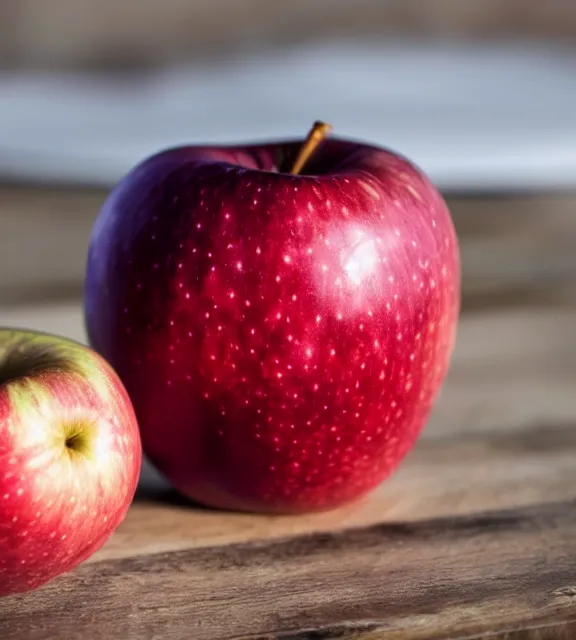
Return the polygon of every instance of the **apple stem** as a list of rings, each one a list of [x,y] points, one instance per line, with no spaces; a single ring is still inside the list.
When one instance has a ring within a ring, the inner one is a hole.
[[[316,121],[309,132],[305,141],[300,149],[295,161],[290,172],[293,175],[298,175],[301,171],[306,163],[322,141],[332,129],[332,125],[320,121]]]

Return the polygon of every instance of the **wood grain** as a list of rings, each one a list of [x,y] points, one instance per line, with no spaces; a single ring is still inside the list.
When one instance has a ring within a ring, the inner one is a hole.
[[[450,198],[464,258],[464,308],[450,373],[426,430],[397,473],[365,499],[332,512],[296,517],[268,517],[206,510],[181,499],[145,467],[136,497],[127,518],[104,547],[75,571],[30,594],[0,600],[0,640],[125,640],[324,640],[329,639],[396,640],[572,640],[576,634],[576,298],[574,294],[576,220],[573,215],[576,195],[498,198]],[[3,225],[0,237],[0,324],[37,328],[85,341],[80,292],[88,234],[103,195],[100,191],[10,187],[0,190]]]
[[[521,196],[462,197],[447,194],[447,200],[453,215],[459,238],[463,263],[463,304],[465,310],[516,304],[560,304],[576,302],[576,290],[572,284],[576,275],[576,219],[573,213],[576,207],[576,194]],[[0,307],[20,303],[36,303],[48,300],[80,298],[82,290],[87,249],[92,225],[107,194],[102,190],[44,186],[0,185],[0,210],[2,217],[2,232],[0,236]]]
[[[576,415],[576,309],[570,307],[523,306],[511,309],[504,307],[464,314],[461,319],[450,372],[429,424],[423,434],[424,438],[463,432],[490,431],[513,431],[545,425],[571,423]],[[0,305],[0,323],[58,333],[81,341],[85,340],[81,303],[77,300],[69,303],[46,302],[26,305]]]
[[[314,515],[275,517],[227,513],[201,508],[185,502],[173,492],[144,479],[127,518],[110,541],[90,562],[214,545],[224,545],[258,539],[271,540],[279,537],[340,530],[380,523],[411,522],[421,519],[469,515],[489,510],[508,509],[547,502],[567,501],[575,497],[576,475],[576,417],[572,424],[550,424],[516,433],[496,430],[489,432],[422,439],[397,472],[366,499],[334,511]]]
[[[144,475],[130,513],[106,546],[78,570],[29,595],[0,600],[0,638],[72,640],[76,638],[178,639],[361,638],[368,640],[465,640],[488,638],[531,640],[573,638],[576,631],[576,463],[576,309],[528,307],[469,313],[462,319],[452,371],[429,427],[397,473],[366,499],[333,512],[296,517],[270,517],[218,512],[190,504]],[[81,309],[76,305],[48,305],[41,321],[49,318],[73,337],[82,338]],[[40,305],[12,310],[19,322],[34,325]]]
[[[154,638],[223,639],[240,638],[372,638],[425,640],[468,638],[490,631],[511,631],[547,625],[555,631],[576,620],[576,510],[574,502],[557,503],[463,516],[377,525],[335,533],[318,533],[275,541],[215,546],[91,563],[34,593],[0,601],[0,636],[3,640],[51,638]]]

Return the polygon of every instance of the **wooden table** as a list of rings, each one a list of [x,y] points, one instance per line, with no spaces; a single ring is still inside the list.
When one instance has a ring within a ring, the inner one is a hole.
[[[101,551],[73,572],[30,594],[0,600],[0,640],[185,639],[342,639],[383,640],[576,639],[576,310],[574,303],[576,197],[450,200],[463,247],[465,303],[451,372],[428,427],[397,473],[364,501],[330,513],[298,517],[264,517],[195,509],[156,484],[144,481],[125,522]],[[42,275],[51,270],[55,287],[22,280],[20,288],[0,276],[0,323],[36,326],[83,339],[82,319],[76,279],[81,275],[81,262],[58,266],[54,247],[54,261]],[[51,228],[70,202],[85,202],[85,218],[76,208],[74,223],[78,238],[86,238],[99,195],[51,194],[60,204],[51,208],[51,197],[34,192],[38,228]],[[13,230],[26,223],[25,195],[14,189],[0,192],[0,205],[16,214],[4,218]],[[51,211],[52,225],[42,221],[38,210]],[[85,249],[70,248],[79,261]],[[0,237],[0,249],[9,245],[5,234]]]

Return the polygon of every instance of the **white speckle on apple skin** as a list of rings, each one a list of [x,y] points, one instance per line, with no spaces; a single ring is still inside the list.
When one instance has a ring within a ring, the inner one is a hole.
[[[74,354],[79,350],[78,368],[73,375],[62,369],[45,370],[41,376],[30,375],[25,386],[17,381],[0,386],[0,469],[4,461],[14,469],[1,475],[0,494],[3,498],[0,512],[0,596],[29,591],[72,569],[102,546],[124,517],[135,490],[139,475],[141,456],[139,432],[131,405],[115,374],[97,356],[80,345],[71,346],[63,341]],[[88,457],[78,451],[70,453],[65,447],[69,425],[89,424],[94,438]],[[2,458],[1,451],[12,455]],[[86,518],[88,508],[93,516]],[[102,514],[110,520],[105,524]]]
[[[165,162],[172,167],[166,180],[151,160],[123,183],[106,204],[94,243],[107,261],[94,261],[90,270],[91,312],[88,323],[92,343],[114,364],[133,395],[148,455],[179,489],[194,498],[221,506],[262,510],[306,511],[334,506],[367,492],[391,471],[414,442],[426,419],[450,360],[459,303],[459,258],[454,230],[444,203],[432,185],[406,161],[385,152],[367,152],[360,169],[349,168],[313,180],[244,169],[218,169],[208,164],[186,170],[186,162],[199,162],[192,149],[174,152]],[[143,177],[163,194],[158,200],[143,202],[138,195]],[[118,247],[130,247],[131,265]],[[117,313],[129,301],[130,318]],[[172,264],[184,264],[175,279]],[[177,191],[178,207],[169,204]],[[171,218],[162,214],[169,205]]]

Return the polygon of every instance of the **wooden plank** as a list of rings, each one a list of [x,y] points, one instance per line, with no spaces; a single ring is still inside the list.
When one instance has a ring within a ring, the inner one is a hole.
[[[364,500],[332,512],[296,517],[271,517],[217,512],[183,502],[146,468],[134,503],[127,517],[108,544],[79,569],[30,594],[0,600],[0,638],[5,639],[150,638],[254,639],[354,638],[394,640],[569,639],[576,637],[576,510],[573,489],[576,483],[576,301],[571,285],[576,268],[572,249],[576,234],[572,212],[575,199],[567,198],[494,200],[454,200],[465,265],[464,287],[469,306],[462,316],[451,371],[432,417],[418,444],[395,475]],[[44,200],[45,190],[38,190],[34,207],[26,189],[20,216],[8,213],[7,234],[0,235],[0,323],[41,329],[85,340],[79,289],[85,244],[98,194],[79,191]],[[6,265],[19,266],[17,279],[6,279]],[[13,238],[33,238],[27,249]]]
[[[0,600],[0,636],[5,640],[112,638],[148,639],[153,638],[176,638],[221,640],[236,638],[380,638],[388,640],[420,640],[466,639],[490,632],[524,631],[522,638],[542,638],[542,628],[556,632],[576,621],[576,507],[572,501],[409,523],[399,522],[333,533],[320,533],[280,540],[185,550],[86,564],[75,572],[32,594]]]
[[[465,309],[533,303],[576,303],[576,295],[573,283],[576,273],[576,219],[573,214],[576,207],[576,194],[503,197],[465,197],[447,196],[460,240],[463,265],[463,304]],[[19,186],[0,187],[0,211],[2,215],[2,232],[0,236],[0,304],[36,303],[43,300],[70,299],[81,295],[87,249],[92,225],[106,194],[102,190]]]
[[[539,307],[497,308],[482,313],[477,311],[462,315],[450,372],[428,426],[423,434],[424,438],[460,432],[464,427],[468,432],[496,430],[520,430],[540,425],[570,423],[576,415],[576,308]],[[77,301],[67,303],[51,303],[17,306],[0,306],[0,323],[58,333],[81,341],[85,340],[81,303]]]
[[[525,430],[516,434],[495,429],[485,433],[469,433],[462,429],[460,434],[444,437],[422,439],[397,472],[366,499],[330,512],[309,515],[276,517],[222,512],[191,505],[150,477],[149,470],[145,471],[137,497],[126,519],[106,546],[92,558],[91,562],[215,545],[224,545],[258,539],[272,539],[315,532],[327,532],[382,523],[410,522],[422,519],[468,515],[485,511],[517,508],[539,503],[571,500],[576,482],[576,417],[573,423],[564,425],[550,424]]]
[[[573,638],[576,631],[576,511],[573,489],[576,483],[576,356],[575,309],[523,309],[466,315],[462,321],[452,373],[431,424],[397,473],[366,499],[331,512],[297,517],[271,517],[219,512],[190,505],[145,474],[129,515],[105,547],[77,570],[28,595],[0,600],[0,635],[1,639],[147,638],[285,638],[355,638],[395,640],[469,640],[489,637],[528,640]],[[56,312],[52,305],[52,322],[68,322],[68,331],[81,337],[81,311],[76,304]],[[21,322],[38,322],[37,306],[18,312]]]
[[[2,218],[2,229],[0,235],[0,302],[6,305],[15,302],[37,303],[43,300],[81,295],[85,268],[87,250],[91,229],[105,194],[99,191],[89,190],[5,187],[0,189],[0,214]]]

